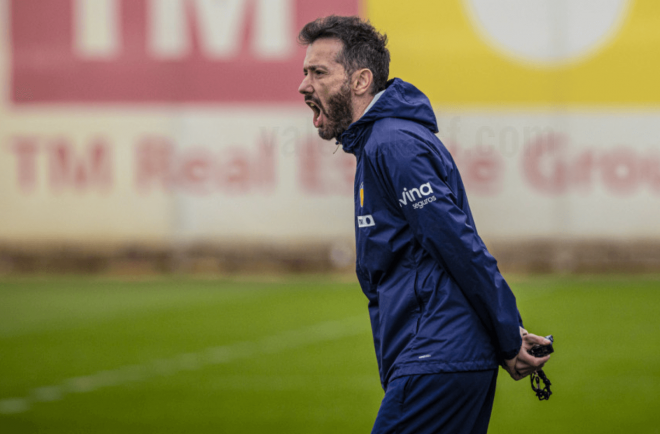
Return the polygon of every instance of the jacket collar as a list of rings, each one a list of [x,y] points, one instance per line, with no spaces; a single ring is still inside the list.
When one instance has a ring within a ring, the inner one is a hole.
[[[430,102],[426,96],[414,86],[398,78],[394,78],[388,82],[385,90],[378,94],[360,119],[350,125],[348,129],[342,134],[341,139],[336,143],[341,143],[345,152],[355,154],[359,153],[363,142],[362,138],[375,121],[386,118],[396,118],[412,120],[425,126],[434,133],[438,133],[437,121]]]

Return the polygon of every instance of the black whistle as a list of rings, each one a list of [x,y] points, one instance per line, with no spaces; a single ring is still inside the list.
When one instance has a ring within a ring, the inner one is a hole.
[[[527,352],[531,355],[538,358],[544,357],[554,352],[553,345],[554,340],[552,335],[544,337],[552,342],[548,345],[535,345]]]

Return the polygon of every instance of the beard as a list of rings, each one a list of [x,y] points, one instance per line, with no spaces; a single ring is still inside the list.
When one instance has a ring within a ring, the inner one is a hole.
[[[318,131],[319,136],[325,140],[330,140],[334,138],[341,143],[341,136],[349,127],[352,123],[353,116],[352,101],[352,94],[350,89],[349,80],[346,80],[339,91],[328,99],[326,106],[326,122]]]

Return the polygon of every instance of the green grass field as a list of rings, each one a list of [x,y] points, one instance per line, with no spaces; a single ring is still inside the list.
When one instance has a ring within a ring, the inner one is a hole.
[[[353,279],[331,276],[254,279],[153,278],[144,280],[122,280],[105,277],[7,278],[0,280],[0,433],[368,433],[382,397],[366,311],[366,300]],[[542,277],[510,277],[527,329],[536,334],[554,334],[556,353],[546,368],[554,393],[549,402],[538,402],[526,379],[515,383],[501,370],[490,432],[595,433],[659,433],[660,425],[660,276]]]

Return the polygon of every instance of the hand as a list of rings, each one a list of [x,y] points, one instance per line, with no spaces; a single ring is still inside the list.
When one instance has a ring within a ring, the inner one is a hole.
[[[550,355],[540,358],[530,355],[527,351],[535,345],[548,345],[552,343],[543,337],[531,334],[521,327],[521,336],[523,340],[520,351],[517,356],[509,360],[505,360],[504,364],[504,368],[513,379],[517,381],[535,372],[543,367],[546,362],[550,359]]]

